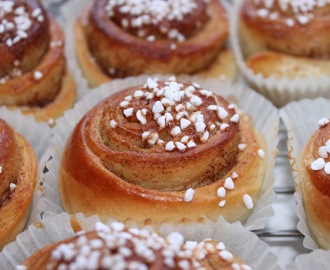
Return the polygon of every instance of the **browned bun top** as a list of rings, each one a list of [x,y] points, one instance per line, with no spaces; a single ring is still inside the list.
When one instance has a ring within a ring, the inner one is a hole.
[[[13,1],[0,1],[0,55],[1,59],[0,68],[0,78],[7,78],[17,77],[30,70],[39,63],[44,54],[48,48],[50,40],[49,28],[49,24],[46,12],[38,0],[17,0]]]
[[[99,17],[102,18],[107,17],[114,22],[121,28],[129,33],[142,38],[157,39],[164,39],[183,40],[188,37],[193,35],[196,30],[202,28],[204,23],[208,18],[206,10],[206,5],[204,0],[170,1],[152,1],[148,0],[140,1],[132,1],[128,0],[124,1],[112,1],[102,0],[96,2],[92,10],[92,16],[95,18]]]
[[[102,164],[118,176],[131,183],[143,186],[150,189],[167,190],[179,190],[197,186],[201,186],[214,181],[226,173],[236,161],[240,137],[239,128],[239,116],[236,112],[234,106],[229,104],[225,99],[194,83],[178,82],[173,77],[166,81],[159,81],[149,78],[145,85],[136,86],[118,92],[101,102],[82,119],[72,135],[75,140],[80,140],[102,160]],[[191,162],[197,166],[188,172],[185,164],[191,164]],[[151,171],[147,173],[145,169],[146,165]],[[89,130],[82,134],[80,130]]]
[[[96,223],[96,230],[75,236],[71,238],[54,244],[44,248],[30,257],[24,264],[29,270],[38,269],[93,269],[134,269],[138,270],[157,269],[180,269],[184,270],[193,269],[251,269],[249,266],[245,265],[230,252],[225,247],[224,243],[210,240],[205,240],[201,242],[191,241],[184,242],[183,236],[178,233],[172,233],[166,237],[162,237],[157,234],[144,229],[140,230],[135,228],[128,229],[121,223],[114,222],[109,227],[101,223]]]
[[[317,190],[322,194],[330,198],[330,135],[330,126],[328,118],[322,118],[319,122],[320,127],[315,131],[310,140],[307,149],[305,160],[305,165],[308,173],[310,177],[312,183]]]

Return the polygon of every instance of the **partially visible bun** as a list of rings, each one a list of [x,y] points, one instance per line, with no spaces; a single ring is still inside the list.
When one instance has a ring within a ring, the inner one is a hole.
[[[0,197],[0,250],[9,242],[15,239],[16,235],[22,231],[25,226],[28,217],[34,191],[36,181],[37,163],[33,150],[29,143],[19,134],[14,131],[6,122],[0,119]]]
[[[47,121],[51,119],[59,117],[67,109],[72,106],[75,100],[75,84],[66,65],[66,61],[64,53],[64,35],[62,30],[59,25],[52,16],[48,14],[39,1],[35,0],[8,2],[13,4],[8,6],[5,13],[6,18],[13,28],[11,31],[7,29],[1,34],[0,51],[1,62],[0,67],[0,105],[5,105],[11,108],[20,108],[25,113],[33,113],[38,121]]]
[[[96,223],[96,230],[81,234],[65,240],[55,243],[40,250],[25,261],[24,264],[29,270],[46,269],[50,270],[68,267],[80,269],[139,269],[143,270],[152,269],[228,269],[252,269],[248,266],[243,264],[241,260],[227,250],[222,242],[219,243],[211,240],[205,240],[201,242],[190,241],[184,242],[183,236],[178,233],[172,233],[166,237],[161,237],[155,233],[144,230],[125,228],[123,224],[115,222],[108,227],[101,223]]]
[[[327,150],[330,144],[330,126],[328,119],[324,118],[322,121],[324,125],[317,129],[311,137],[304,148],[301,155],[301,161],[298,172],[301,179],[301,188],[305,212],[306,212],[307,222],[309,228],[312,236],[321,248],[330,249],[330,158],[329,153]]]
[[[125,7],[125,1],[112,4],[104,0],[99,1],[93,1],[89,9],[84,11],[78,19],[75,26],[75,37],[78,59],[82,69],[91,86],[96,86],[117,77],[124,77],[146,73],[181,74],[196,73],[212,67],[213,72],[208,73],[218,77],[222,75],[233,80],[236,70],[224,68],[234,66],[234,59],[226,57],[226,62],[216,60],[222,52],[223,47],[228,35],[228,18],[225,10],[219,2],[215,0],[206,1],[200,0],[189,0],[177,6],[170,1],[165,1],[163,9],[159,9],[153,2],[143,1],[136,4],[136,9],[127,12],[122,11]],[[214,60],[217,65],[212,65]]]

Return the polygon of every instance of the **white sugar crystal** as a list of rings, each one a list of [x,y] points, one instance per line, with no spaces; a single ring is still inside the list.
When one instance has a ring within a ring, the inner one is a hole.
[[[193,95],[190,100],[190,103],[195,106],[199,106],[203,103],[201,98],[195,95]]]
[[[126,117],[129,117],[133,115],[134,109],[132,108],[127,108],[129,109],[125,109],[123,112]]]
[[[240,115],[236,114],[232,116],[230,120],[231,122],[236,123],[239,121],[239,116]]]
[[[171,142],[166,143],[165,150],[167,151],[171,151],[175,149],[175,145],[173,141],[169,141]]]
[[[330,174],[330,162],[327,162],[324,167],[324,170],[326,174]]]
[[[324,168],[325,164],[325,160],[322,158],[318,158],[318,159],[312,162],[311,167],[312,170],[320,170]]]
[[[196,122],[195,124],[195,128],[197,132],[204,132],[204,131],[206,127],[205,123],[201,122]]]
[[[187,120],[189,119],[181,118],[180,121],[180,126],[182,130],[186,129],[190,124],[191,126],[191,121]]]
[[[247,144],[243,143],[239,144],[238,145],[238,149],[241,151],[245,150],[245,149],[247,146]]]
[[[190,140],[187,145],[189,148],[192,148],[197,146],[195,142],[192,140]]]
[[[246,193],[243,197],[244,204],[246,205],[247,209],[252,209],[253,207],[253,202],[251,196],[250,196],[247,194]]]
[[[184,144],[180,142],[176,142],[175,144],[178,150],[183,151],[187,148]]]
[[[174,136],[181,134],[181,130],[180,127],[176,126],[172,128],[171,131],[171,135]]]
[[[265,153],[262,149],[258,149],[258,155],[261,159],[265,158]]]
[[[142,125],[143,123],[143,125],[147,123],[147,121],[141,110],[138,110],[136,114],[137,119],[139,120]]]
[[[224,188],[225,187],[227,189],[234,189],[234,183],[231,177],[227,177],[225,180]]]
[[[111,120],[110,122],[110,126],[113,128],[115,128],[117,126],[117,122],[115,120]]]
[[[226,250],[221,251],[219,252],[219,256],[225,260],[230,261],[234,258],[233,257],[232,253],[231,253],[228,251]]]
[[[220,125],[220,129],[223,131],[229,127],[230,126],[226,123],[224,123]]]
[[[156,101],[153,106],[152,108],[152,112],[155,113],[160,113],[164,111],[164,109],[163,105],[160,101]]]
[[[193,200],[194,194],[194,189],[190,188],[185,192],[184,199],[184,201],[187,202],[189,202]]]
[[[43,77],[43,73],[39,71],[35,71],[34,74],[34,78],[35,80],[39,80]]]
[[[226,189],[223,187],[219,187],[221,188],[218,188],[217,192],[217,196],[220,197],[225,197],[226,193]]]
[[[329,123],[329,119],[325,118],[321,118],[317,123],[320,127],[322,127],[328,124]]]
[[[16,188],[16,184],[12,183],[10,183],[9,188],[10,188],[10,192],[13,192]]]
[[[318,155],[322,158],[326,158],[328,157],[328,153],[327,146],[323,146],[321,147],[320,147],[318,151]],[[330,144],[329,146],[329,151],[330,149]]]
[[[218,117],[222,120],[223,120],[228,116],[228,112],[223,108],[222,107],[218,107]]]
[[[125,100],[120,103],[120,107],[125,107],[129,105],[130,103],[127,101]]]
[[[216,246],[216,249],[219,250],[225,250],[226,248],[224,243],[223,242],[219,242]]]
[[[141,90],[136,90],[133,95],[133,97],[138,99],[144,96],[144,92]]]
[[[220,208],[221,207],[224,207],[226,203],[226,200],[221,200],[219,203]]]

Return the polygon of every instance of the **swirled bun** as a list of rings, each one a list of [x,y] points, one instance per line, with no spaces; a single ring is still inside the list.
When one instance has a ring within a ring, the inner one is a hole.
[[[184,242],[183,236],[178,233],[172,233],[166,237],[161,237],[155,233],[134,228],[128,229],[121,223],[114,222],[109,227],[101,223],[96,223],[96,230],[75,236],[71,238],[53,244],[44,248],[37,252],[25,261],[24,264],[29,270],[40,269],[57,269],[66,267],[70,269],[139,269],[143,270],[150,269],[245,269],[251,269],[250,267],[242,263],[242,261],[225,248],[224,243],[210,240],[205,240],[201,242],[190,241]]]
[[[244,0],[239,13],[241,46],[244,57],[246,58],[247,66],[257,74],[261,74],[265,78],[271,77],[280,78],[286,77],[290,80],[298,78],[318,77],[329,74],[330,38],[326,33],[330,30],[330,19],[329,15],[330,7],[329,3],[313,0],[310,5],[306,6],[303,1],[288,1]]]
[[[235,77],[234,58],[226,56],[230,52],[226,51],[224,57],[219,54],[228,36],[228,20],[225,10],[218,1],[189,0],[184,2],[164,1],[161,8],[157,6],[160,2],[152,1],[143,1],[137,2],[125,1],[120,2],[103,0],[94,1],[90,8],[84,11],[78,19],[75,28],[75,35],[78,59],[86,77],[92,86],[96,86],[115,77],[124,77],[134,75],[160,73],[166,74],[171,73],[179,74],[200,72],[210,67],[213,71],[208,73],[219,77],[221,74],[231,79]]]
[[[184,221],[197,222],[203,215],[215,221],[221,214],[230,222],[239,220],[244,222],[250,214],[257,199],[264,178],[266,150],[263,145],[263,140],[254,129],[249,119],[237,110],[222,97],[214,94],[201,86],[187,82],[177,82],[174,77],[166,81],[156,81],[149,78],[146,84],[122,90],[102,101],[86,114],[77,125],[67,143],[62,156],[59,175],[60,192],[64,208],[70,213],[82,212],[88,215],[97,214],[104,220],[112,216],[121,221],[132,219],[142,223],[180,222]]]
[[[298,172],[301,179],[301,189],[303,197],[304,208],[306,213],[308,226],[312,236],[321,248],[330,249],[330,171],[329,152],[327,151],[330,137],[330,127],[329,120],[325,118],[320,120],[320,126],[313,134],[303,149],[301,156],[301,161]]]
[[[1,146],[0,151],[0,231],[0,250],[9,242],[15,239],[16,235],[24,229],[28,216],[36,181],[37,163],[33,150],[29,143],[19,134],[14,131],[6,122],[0,119],[0,142]]]
[[[3,31],[1,32],[0,53],[1,60],[0,69],[0,105],[5,105],[11,107],[19,107],[26,113],[33,113],[38,121],[46,121],[52,118],[57,118],[68,108],[72,105],[75,99],[75,86],[72,78],[67,69],[64,54],[64,35],[59,25],[44,9],[38,0],[27,0],[25,1],[18,1],[0,2],[4,11],[4,18],[7,23],[2,23],[0,27]]]

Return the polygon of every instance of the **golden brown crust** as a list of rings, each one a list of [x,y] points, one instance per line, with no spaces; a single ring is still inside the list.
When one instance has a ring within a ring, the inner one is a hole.
[[[176,233],[171,234],[167,237],[161,237],[154,233],[150,233],[145,230],[142,235],[140,230],[136,229],[131,230],[126,228],[114,230],[110,224],[110,228],[105,231],[98,230],[92,231],[69,238],[50,245],[43,248],[28,258],[23,264],[30,270],[37,269],[56,269],[60,264],[74,266],[80,266],[80,269],[85,269],[87,262],[93,263],[95,269],[116,269],[118,261],[123,265],[128,266],[133,264],[139,265],[140,269],[155,269],[159,270],[176,269],[182,269],[183,265],[190,269],[200,269],[202,268],[206,270],[219,269],[229,270],[234,269],[233,264],[240,268],[242,261],[234,255],[227,251],[223,243],[219,245],[217,241],[207,240],[196,242],[184,243],[181,235]],[[91,246],[93,241],[98,241],[98,246],[93,248],[94,254],[99,254],[101,259],[97,259],[92,262],[91,255],[80,252],[83,249],[87,250]],[[112,240],[107,247],[107,237]],[[81,261],[82,257],[87,259],[83,262]],[[66,255],[71,257],[65,260]],[[115,256],[118,260],[112,260]],[[228,258],[222,255],[226,254]],[[70,256],[70,253],[75,255]],[[80,255],[80,262],[78,259]]]
[[[244,0],[241,8],[240,17],[241,28],[240,33],[244,46],[242,46],[245,56],[251,55],[253,53],[262,50],[272,50],[292,55],[323,58],[328,58],[330,54],[330,38],[327,34],[330,30],[330,20],[329,11],[330,7],[327,3],[324,7],[319,7],[313,6],[312,10],[305,13],[301,12],[294,12],[289,3],[286,9],[280,7],[279,1],[275,1],[271,8],[268,8],[265,0],[257,1],[261,4],[255,4],[255,0]]]
[[[0,118],[0,140],[2,146],[0,150],[0,161],[1,169],[0,180],[1,184],[0,189],[0,249],[2,249],[5,244],[14,239],[19,232],[23,230],[28,217],[30,205],[32,200],[36,179],[37,162],[33,150],[28,142],[20,135],[14,132],[10,126],[2,120]],[[10,187],[10,184],[14,184],[13,191]]]
[[[247,193],[256,202],[263,180],[264,166],[264,160],[260,159],[257,152],[263,143],[251,126],[250,121],[242,117],[238,134],[237,124],[233,124],[227,131],[219,131],[211,133],[209,140],[205,143],[200,143],[196,133],[192,133],[198,146],[182,152],[176,149],[172,152],[164,151],[164,145],[147,146],[145,141],[141,140],[141,127],[133,117],[126,119],[121,111],[112,106],[119,105],[118,98],[128,95],[131,90],[127,92],[117,94],[102,102],[85,116],[79,123],[68,142],[62,157],[62,161],[60,169],[60,188],[63,206],[70,213],[83,212],[88,215],[97,213],[104,220],[111,216],[121,221],[131,218],[141,222],[179,222],[183,220],[197,221],[201,216],[206,216],[215,221],[220,214],[230,221],[240,220],[244,221],[251,212],[245,205],[242,197]],[[231,177],[234,171],[240,176],[235,181],[235,190],[228,190],[226,197],[226,208],[217,206],[222,199],[217,196],[217,190],[225,184],[226,178]],[[194,199],[188,203],[184,201],[186,189],[191,187],[195,188]],[[142,131],[157,130],[152,121],[144,126]],[[245,142],[249,147],[237,154],[239,142]],[[171,140],[170,134],[163,136],[160,131],[159,137],[165,140],[165,144]],[[114,130],[109,126],[112,119],[117,123]],[[228,110],[228,119],[234,114],[234,110]],[[226,102],[219,100],[225,106]],[[212,122],[211,118],[206,121]]]
[[[89,23],[88,16],[88,10],[84,11],[77,20],[75,26],[75,40],[78,58],[81,67],[91,86],[94,87],[108,81],[113,77],[139,74],[144,73],[194,73],[209,68],[211,74],[216,77],[223,75],[229,79],[234,79],[236,71],[234,59],[229,56],[227,51],[222,57],[221,48],[227,36],[227,32],[228,24],[224,9],[218,6],[217,1],[211,1],[212,19],[206,22],[200,33],[188,38],[183,42],[177,42],[163,39],[150,42],[131,34],[120,28],[107,17],[103,14],[102,19],[96,18],[95,24]],[[107,26],[106,30],[94,29],[98,23]],[[101,31],[110,31],[111,28],[116,34],[106,34]],[[222,61],[210,68],[211,64],[216,62],[221,57]],[[121,39],[117,42],[110,41],[110,38]],[[97,44],[88,44],[88,42],[95,42],[94,39],[98,39]],[[172,44],[176,44],[176,50],[171,49]],[[111,75],[110,72],[116,71],[120,72]],[[102,64],[100,59],[107,63]],[[212,32],[212,35],[205,33]],[[224,59],[230,62],[223,62]],[[204,43],[200,47],[199,43]],[[215,18],[220,16],[224,18]],[[218,21],[224,20],[223,23]],[[102,2],[98,4],[102,6]]]
[[[50,41],[47,39],[48,48],[40,61],[30,70],[20,76],[4,79],[0,87],[0,104],[14,108],[18,107],[26,113],[33,113],[38,121],[47,121],[61,116],[65,110],[71,107],[75,100],[75,87],[74,82],[66,67],[64,52],[64,34],[58,23],[49,15],[49,28],[47,29],[50,34]]]
[[[14,61],[19,61],[20,65],[20,70],[24,73],[34,68],[39,63],[49,46],[50,37],[48,29],[49,29],[49,23],[46,12],[38,0],[20,0],[14,1],[13,10],[24,6],[26,13],[23,15],[27,15],[32,22],[31,27],[25,31],[27,34],[27,38],[15,43],[14,41],[17,36],[16,31],[6,32],[2,31],[0,35],[1,40],[0,47],[1,66],[0,67],[0,78],[4,77],[12,71],[14,66],[13,65]],[[1,19],[6,19],[10,22],[12,22],[14,17],[19,18],[19,12],[14,14],[12,13],[4,14]],[[37,9],[40,9],[40,19],[42,16],[42,20],[38,21],[37,17],[32,17],[32,12]],[[9,43],[13,43],[12,45],[8,46]],[[8,42],[4,42],[5,39]]]
[[[267,51],[263,51],[252,55],[248,58],[246,62],[248,67],[254,71],[254,73],[263,75],[263,77],[267,78],[272,76],[279,79],[285,77],[291,80],[297,78],[307,78],[312,76],[317,78],[323,75],[330,76],[330,61],[310,58],[304,57],[299,57],[291,56],[286,54],[278,53]]]
[[[326,143],[330,138],[330,126],[329,124],[316,130],[305,146],[301,156],[301,166],[299,170],[301,177],[301,189],[303,197],[304,206],[307,218],[307,222],[314,239],[322,248],[330,249],[330,175],[326,173],[324,169],[316,170],[311,168],[312,163],[319,158],[319,148],[326,145]],[[325,162],[329,162],[328,158],[325,158]]]

